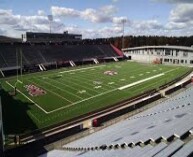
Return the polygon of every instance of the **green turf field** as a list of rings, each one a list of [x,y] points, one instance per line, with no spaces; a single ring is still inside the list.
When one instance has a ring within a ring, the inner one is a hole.
[[[159,86],[164,84],[187,72],[191,68],[184,67],[170,66],[146,64],[142,64],[133,62],[116,62],[118,63],[113,63],[72,68],[67,68],[32,74],[24,75],[23,78],[19,77],[19,82],[17,82],[17,92],[16,96],[12,96],[8,93],[12,92],[17,79],[16,77],[9,78],[0,80],[4,91],[1,92],[3,108],[4,128],[6,134],[17,134],[26,133],[36,129],[42,128],[56,123],[64,121],[100,108],[108,106],[120,101],[136,95],[153,88],[158,88]],[[39,96],[31,95],[28,89],[28,92],[25,85],[38,87]]]

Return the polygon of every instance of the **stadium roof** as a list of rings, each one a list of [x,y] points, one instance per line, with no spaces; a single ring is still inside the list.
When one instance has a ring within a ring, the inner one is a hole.
[[[123,51],[128,50],[134,50],[149,49],[172,49],[183,50],[193,52],[193,47],[179,46],[173,46],[167,45],[164,45],[160,46],[143,46],[139,47],[127,48],[122,49]]]

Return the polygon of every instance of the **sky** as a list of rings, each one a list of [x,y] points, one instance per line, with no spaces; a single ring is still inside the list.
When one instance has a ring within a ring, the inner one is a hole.
[[[193,35],[193,0],[0,0],[0,35],[3,35],[13,37],[21,37],[21,35],[27,31],[40,32],[50,32],[49,21],[47,15],[53,15],[53,20],[51,23],[51,31],[55,33],[62,33],[67,30],[70,33],[82,34],[84,38],[102,38],[118,36],[123,36],[123,21],[125,21],[124,26],[124,35],[144,35],[187,36]]]

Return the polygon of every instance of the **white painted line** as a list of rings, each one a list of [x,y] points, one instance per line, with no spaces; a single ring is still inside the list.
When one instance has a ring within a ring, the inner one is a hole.
[[[111,85],[115,83],[116,82],[110,82],[107,84]]]
[[[23,82],[19,80],[16,80],[21,84],[23,84]]]
[[[141,80],[135,82],[124,86],[117,89],[122,90],[133,86],[147,81],[153,79],[164,75],[164,73],[157,75]]]
[[[74,96],[79,98],[82,99],[83,99],[83,98],[76,95],[71,92],[67,91],[69,90],[65,90],[61,88],[59,88],[59,87],[52,84],[48,83],[48,81],[44,83],[48,84],[49,84],[49,85],[54,87],[62,91]],[[71,87],[71,86],[64,84],[59,81],[58,81],[51,79],[48,78],[49,80],[53,82],[54,81],[57,83],[70,88],[74,90],[76,90],[76,89]],[[38,79],[38,80],[42,81],[42,80],[34,77],[34,79]],[[72,103],[71,100],[70,102]]]
[[[71,70],[60,72],[58,73],[66,73],[74,71],[80,71],[84,69],[90,69],[102,67],[107,65],[101,65],[99,66],[95,66],[84,68],[82,68]]]
[[[17,92],[18,92],[31,102],[41,110],[45,113],[48,114],[50,112],[48,112],[41,107],[31,99],[19,90],[17,89],[16,88]],[[13,86],[12,86],[7,80],[6,82],[7,84],[13,88],[15,87]]]
[[[102,87],[103,86],[96,86],[93,88],[98,89]]]
[[[54,92],[50,90],[45,88],[45,87],[34,82],[30,80],[27,80],[30,82],[37,85],[38,86],[47,91],[53,94],[54,95],[55,95],[60,98],[70,103],[74,103],[73,102],[60,95],[59,94]],[[50,85],[52,86],[54,86],[46,82],[45,83]],[[37,78],[36,77],[36,79],[37,79]],[[40,80],[40,79],[39,78],[39,80]],[[56,87],[56,86],[55,85],[55,87]],[[57,86],[57,88],[58,88],[58,87]]]
[[[47,113],[52,113],[57,111],[60,110],[64,109],[68,107],[73,106],[82,102],[89,100],[93,98],[98,97],[102,95],[104,95],[115,91],[118,89],[112,89],[114,90],[110,90],[99,94],[88,98],[83,100],[78,101],[72,104],[65,106],[62,107],[51,111]]]

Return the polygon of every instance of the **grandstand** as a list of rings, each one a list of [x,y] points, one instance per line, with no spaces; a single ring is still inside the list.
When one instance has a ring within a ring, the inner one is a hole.
[[[120,58],[124,57],[120,55],[116,49],[112,45],[108,44],[61,44],[35,44],[35,45],[27,43],[27,44],[18,43],[12,44],[8,44],[0,43],[0,68],[3,73],[6,73],[11,70],[15,70],[21,67],[20,66],[19,64],[21,59],[22,58],[23,65],[23,70],[25,71],[32,68],[40,70],[39,65],[47,66],[48,68],[53,65],[55,66],[53,67],[62,66],[66,66],[66,63],[68,63],[72,61],[78,64],[90,61],[90,63],[92,63],[96,64],[100,61],[107,59],[108,60],[109,59],[113,60],[116,58]],[[17,59],[18,61],[19,63],[17,63]]]
[[[94,156],[98,157],[103,156],[109,157],[120,156],[141,156],[145,157],[156,156],[165,156],[182,157],[189,156],[193,155],[193,141],[191,137],[193,134],[193,121],[192,117],[193,107],[193,85],[186,89],[182,92],[164,101],[159,103],[158,105],[138,114],[128,118],[122,121],[85,137],[72,142],[65,145],[57,149],[40,156],[41,157],[50,157],[59,156],[68,157],[83,156],[85,157]]]

